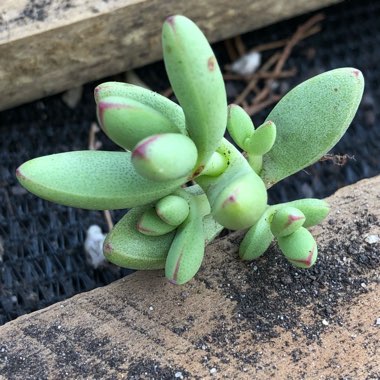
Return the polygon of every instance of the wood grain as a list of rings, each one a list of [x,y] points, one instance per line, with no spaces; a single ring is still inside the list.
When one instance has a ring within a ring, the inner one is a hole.
[[[184,14],[198,23],[211,41],[217,41],[340,1],[341,0],[279,0],[213,0],[207,1],[143,0],[3,0],[0,3],[0,94],[0,110],[11,107],[74,87],[84,83],[152,62],[161,58],[160,30],[163,20],[171,14]]]
[[[329,319],[328,326],[313,313],[312,307],[321,302],[321,296],[316,296],[311,304],[295,305],[296,319],[288,328],[276,326],[273,336],[265,335],[265,339],[257,339],[260,329],[239,315],[238,307],[241,299],[226,295],[225,289],[236,286],[237,279],[265,264],[263,260],[254,266],[243,263],[235,258],[241,233],[233,233],[208,247],[205,262],[199,275],[185,286],[174,286],[166,282],[161,271],[136,273],[110,285],[75,297],[18,319],[0,327],[0,377],[11,379],[47,378],[172,379],[179,373],[186,379],[204,378],[250,379],[254,378],[265,379],[379,378],[380,364],[376,358],[379,352],[380,329],[375,320],[380,317],[380,299],[379,268],[369,266],[364,280],[359,278],[357,273],[351,273],[359,288],[367,288],[348,302],[340,302],[336,311]],[[337,233],[336,226],[359,226],[362,219],[360,212],[370,210],[372,222],[354,236],[364,248],[366,234],[380,235],[380,226],[375,219],[380,217],[380,176],[343,189],[327,199],[333,207],[328,220],[314,230],[322,255],[330,245],[343,251],[348,233]],[[258,278],[256,283],[243,283],[237,291],[249,296],[262,280]],[[316,339],[307,338],[319,323],[322,327]],[[273,278],[273,269],[269,266],[268,277]],[[268,303],[268,315],[261,318],[271,318]],[[282,310],[284,318],[292,317]],[[294,301],[284,299],[285,304]],[[342,288],[342,294],[349,291]],[[269,323],[276,324],[274,318]]]

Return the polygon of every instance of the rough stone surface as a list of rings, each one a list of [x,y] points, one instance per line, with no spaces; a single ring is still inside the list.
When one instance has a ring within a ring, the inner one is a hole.
[[[380,379],[379,345],[380,329],[377,323],[380,313],[380,242],[368,243],[366,237],[380,234],[380,176],[342,189],[328,199],[332,206],[332,212],[324,223],[313,230],[319,245],[320,256],[315,268],[305,271],[293,268],[284,260],[275,246],[255,263],[244,263],[237,259],[238,244],[242,233],[234,233],[218,240],[207,249],[206,259],[198,276],[185,286],[173,286],[165,280],[161,271],[137,273],[106,287],[76,296],[66,301],[17,319],[0,328],[0,376],[9,379],[61,378],[144,379],[193,379],[216,378],[253,379]]]

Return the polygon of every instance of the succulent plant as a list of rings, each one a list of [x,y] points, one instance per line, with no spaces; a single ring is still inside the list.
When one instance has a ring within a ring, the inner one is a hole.
[[[164,22],[162,40],[165,66],[179,105],[152,91],[126,83],[110,82],[99,85],[95,90],[98,118],[103,131],[124,150],[117,152],[95,151],[78,151],[51,155],[30,160],[17,169],[17,178],[26,189],[42,198],[68,206],[99,210],[131,208],[107,236],[104,245],[104,254],[108,260],[120,266],[135,269],[165,269],[166,276],[172,283],[183,284],[190,280],[201,266],[205,245],[214,239],[224,227],[234,230],[247,229],[240,247],[240,255],[243,260],[253,260],[262,255],[274,239],[290,263],[298,267],[307,268],[314,264],[317,257],[317,244],[307,228],[320,222],[328,215],[329,207],[325,201],[314,199],[304,199],[277,205],[267,205],[267,189],[288,176],[315,162],[335,145],[351,123],[362,97],[364,82],[361,72],[353,68],[340,68],[315,76],[291,90],[274,108],[264,123],[256,129],[244,109],[234,104],[227,106],[227,99],[222,75],[213,52],[204,35],[192,21],[183,16],[171,16]],[[224,137],[226,129],[242,152]],[[195,184],[187,186],[190,180]]]

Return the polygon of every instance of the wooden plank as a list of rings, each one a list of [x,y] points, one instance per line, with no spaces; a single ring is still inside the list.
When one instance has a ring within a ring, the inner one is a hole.
[[[265,257],[252,264],[243,263],[235,258],[241,233],[235,233],[217,241],[208,247],[205,262],[196,278],[184,286],[173,286],[164,279],[161,271],[136,273],[108,286],[84,293],[40,311],[27,315],[0,327],[0,377],[12,379],[40,378],[175,379],[209,378],[214,373],[215,378],[266,379],[379,378],[380,362],[375,359],[379,354],[380,329],[376,321],[380,317],[379,242],[373,242],[380,234],[379,218],[380,176],[340,190],[328,200],[333,208],[326,222],[314,229],[321,255],[316,271],[304,275],[282,262]],[[328,252],[334,256],[328,259]]]
[[[340,1],[341,0],[234,0],[184,1],[166,0],[1,0],[0,8],[0,110],[65,90],[87,82],[143,65],[161,58],[160,30],[163,20],[171,14],[184,14],[196,21],[205,32],[211,41],[217,41]]]

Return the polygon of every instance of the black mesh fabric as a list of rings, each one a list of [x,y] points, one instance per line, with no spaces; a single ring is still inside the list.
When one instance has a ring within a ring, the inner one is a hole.
[[[23,191],[18,185],[14,175],[16,168],[23,162],[37,156],[72,150],[87,149],[90,124],[96,119],[92,91],[97,82],[85,86],[80,104],[73,111],[63,103],[60,96],[55,96],[0,113],[0,324],[74,295],[109,283],[131,272],[111,267],[95,270],[86,263],[83,248],[86,229],[93,223],[105,228],[103,213],[70,208],[43,201]],[[318,163],[282,182],[269,191],[271,202],[279,202],[304,197],[325,197],[344,185],[353,183],[360,179],[376,175],[380,172],[380,139],[379,116],[380,94],[380,71],[378,63],[380,56],[380,1],[347,1],[324,10],[326,16],[321,32],[305,40],[297,46],[287,63],[287,68],[298,67],[297,76],[280,84],[290,88],[311,76],[336,67],[353,66],[362,70],[366,79],[366,89],[360,109],[352,125],[344,137],[334,149],[333,153],[354,156],[345,166],[338,166],[328,161]],[[289,37],[300,23],[306,20],[309,14],[244,35],[243,40],[248,47]],[[137,69],[139,75],[156,91],[164,90],[168,86],[162,62]],[[223,43],[215,45],[217,57],[222,63],[228,63]],[[231,101],[240,89],[239,84],[227,83],[228,93]],[[260,124],[271,109],[267,109],[254,117],[255,125]],[[102,149],[118,149],[101,135]],[[123,215],[123,211],[113,212],[115,222]]]

